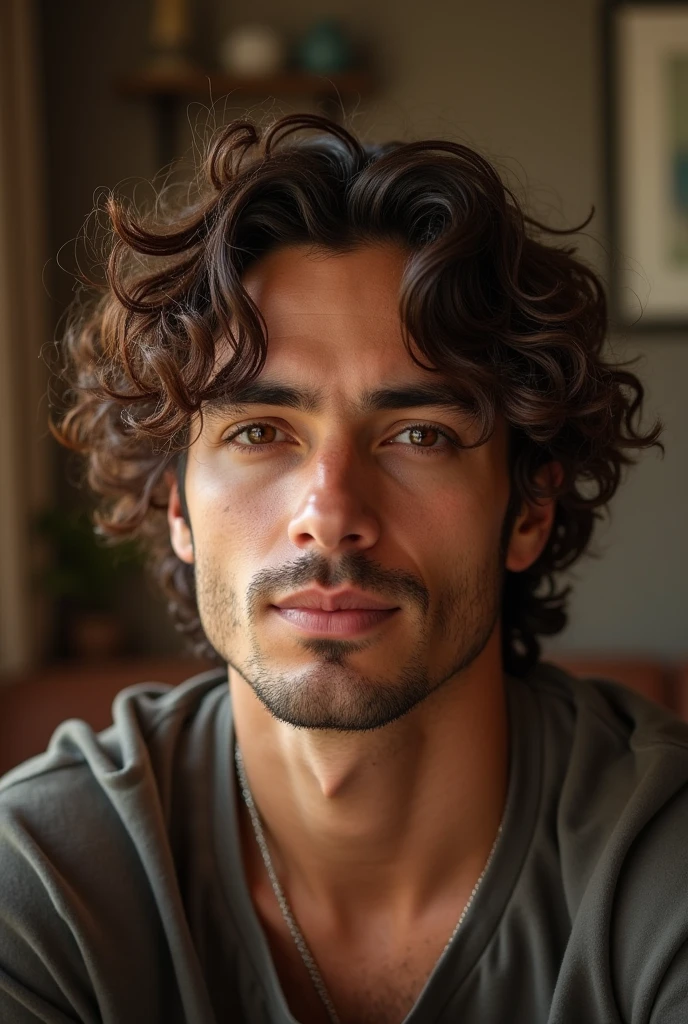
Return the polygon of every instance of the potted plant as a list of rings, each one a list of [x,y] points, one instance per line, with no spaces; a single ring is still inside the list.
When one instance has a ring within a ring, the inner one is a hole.
[[[66,613],[71,653],[78,658],[108,658],[120,653],[123,643],[123,631],[115,611],[115,599],[123,580],[142,565],[142,557],[136,544],[130,541],[113,545],[97,534],[90,514],[85,510],[68,511],[54,506],[40,513],[34,523],[35,533],[46,542],[49,554],[45,564],[36,576],[36,584],[61,604]]]

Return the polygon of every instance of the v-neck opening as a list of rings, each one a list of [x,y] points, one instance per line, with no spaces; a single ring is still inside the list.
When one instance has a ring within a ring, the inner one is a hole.
[[[424,1024],[438,1020],[449,1000],[453,998],[475,967],[496,930],[521,872],[535,827],[540,799],[542,768],[542,725],[539,703],[531,688],[514,678],[505,677],[509,731],[509,775],[501,834],[481,883],[461,925],[438,959],[412,1008],[400,1024]],[[220,886],[244,950],[263,993],[272,1024],[300,1024],[289,1009],[266,937],[249,892],[240,841],[235,762],[235,736],[229,689],[217,719],[218,759],[212,826]]]

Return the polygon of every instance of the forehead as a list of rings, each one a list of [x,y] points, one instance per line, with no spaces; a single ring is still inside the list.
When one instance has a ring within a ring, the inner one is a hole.
[[[270,252],[246,271],[242,282],[266,322],[268,343],[265,365],[255,382],[232,394],[223,388],[222,369],[229,358],[229,350],[221,348],[218,359],[217,396],[204,403],[204,415],[242,414],[254,404],[286,406],[317,415],[332,405],[353,415],[367,415],[377,411],[424,406],[453,411],[465,417],[471,408],[470,397],[459,381],[440,372],[425,370],[413,361],[404,342],[398,306],[400,286],[407,255],[399,246],[370,245],[340,255],[303,245],[284,247]]]
[[[400,247],[380,244],[362,246],[350,252],[337,254],[305,245],[283,247],[270,252],[246,271],[242,283],[265,317],[277,321],[284,317],[335,316],[356,314],[380,320],[398,321],[399,289],[407,255]]]
[[[307,246],[293,246],[274,251],[250,268],[243,280],[244,286],[264,317],[268,332],[268,354],[264,372],[268,374],[274,369],[301,377],[310,372],[326,374],[331,381],[345,373],[352,384],[356,376],[384,375],[402,364],[414,365],[404,347],[401,322],[398,309],[399,291],[406,256],[401,250],[390,246],[366,247],[343,254],[324,253]]]

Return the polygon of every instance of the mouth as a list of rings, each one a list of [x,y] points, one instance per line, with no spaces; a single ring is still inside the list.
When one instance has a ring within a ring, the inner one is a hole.
[[[310,608],[282,608],[272,605],[272,610],[277,613],[284,622],[301,632],[311,636],[336,636],[342,638],[355,636],[369,631],[389,621],[400,609],[396,608],[386,609],[345,609],[334,611],[327,611]]]

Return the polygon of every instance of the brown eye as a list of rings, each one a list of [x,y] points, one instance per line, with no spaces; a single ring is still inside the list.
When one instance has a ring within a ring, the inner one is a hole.
[[[417,423],[405,428],[396,435],[397,438],[407,435],[411,442],[401,445],[419,454],[437,455],[446,454],[449,449],[461,447],[459,443],[444,430],[432,424]],[[271,448],[276,442],[276,436],[284,432],[267,421],[258,421],[236,427],[231,434],[223,439],[223,444],[238,451],[251,452]],[[240,437],[245,437],[247,441],[239,441]]]
[[[439,432],[434,428],[430,427],[414,427],[409,429],[409,435],[412,439],[414,444],[420,445],[422,447],[432,447],[434,441],[439,436]],[[423,436],[426,435],[430,434],[430,440],[428,444],[423,444]],[[435,435],[434,439],[432,435]]]
[[[228,436],[224,439],[224,443],[230,447],[248,449],[254,448],[267,447],[274,442],[278,429],[268,422],[256,422],[238,427]],[[248,439],[247,443],[236,440],[243,436]]]
[[[269,424],[262,425],[256,424],[245,429],[243,433],[250,439],[253,444],[262,441],[270,442],[275,439],[271,436],[271,432],[274,434],[277,430]]]
[[[425,424],[419,423],[406,427],[395,436],[399,438],[405,435],[410,439],[410,443],[403,445],[419,454],[442,454],[458,446],[458,442],[453,439],[447,432],[432,424]]]

